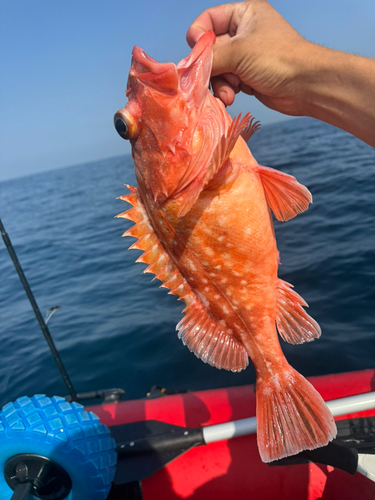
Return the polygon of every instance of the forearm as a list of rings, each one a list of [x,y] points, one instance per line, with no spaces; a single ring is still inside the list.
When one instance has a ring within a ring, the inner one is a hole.
[[[309,44],[303,64],[303,73],[300,87],[302,105],[301,114],[321,120],[340,128],[354,135],[375,148],[375,60],[333,50],[313,44]]]

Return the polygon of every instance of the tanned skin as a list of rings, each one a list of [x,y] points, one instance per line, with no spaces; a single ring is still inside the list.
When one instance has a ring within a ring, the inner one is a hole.
[[[187,40],[190,46],[194,46],[203,33],[212,30],[218,38],[214,48],[214,57],[212,71],[212,86],[215,96],[219,97],[225,105],[231,105],[239,91],[252,95],[268,107],[288,115],[313,117],[347,131],[375,148],[375,60],[327,48],[307,41],[265,0],[246,0],[241,2],[222,5],[208,9],[198,16],[187,31]]]

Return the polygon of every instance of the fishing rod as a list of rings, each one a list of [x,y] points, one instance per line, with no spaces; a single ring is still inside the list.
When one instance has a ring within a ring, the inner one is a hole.
[[[9,237],[0,218],[0,231],[5,244],[8,251],[24,288],[44,336],[50,349],[59,371],[68,390],[72,401],[78,401],[77,393],[76,393],[58,352],[46,323],[41,314],[38,306],[27,280],[18,259]]]

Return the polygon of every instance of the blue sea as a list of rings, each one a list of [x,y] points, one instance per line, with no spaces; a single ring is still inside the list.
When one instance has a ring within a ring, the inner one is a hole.
[[[77,392],[116,387],[124,388],[126,399],[143,398],[153,385],[160,385],[169,390],[197,390],[253,383],[256,375],[252,366],[237,374],[215,369],[198,360],[177,338],[175,326],[180,319],[183,305],[142,272],[144,265],[134,263],[140,252],[126,250],[133,240],[120,236],[132,223],[113,217],[129,206],[116,198],[128,192],[123,183],[135,184],[132,159],[130,155],[42,173],[0,183],[0,214],[43,315],[52,306],[58,305],[62,308],[51,317],[49,327],[67,370]],[[259,163],[293,175],[313,193],[314,203],[307,212],[286,223],[275,222],[276,236],[281,256],[280,277],[291,283],[310,305],[309,313],[321,324],[322,338],[297,347],[280,342],[289,362],[305,376],[335,373],[375,367],[375,149],[342,131],[312,119],[302,118],[265,126],[251,138],[249,146]],[[0,239],[0,406],[20,396],[38,393],[66,395],[66,390],[6,249]]]

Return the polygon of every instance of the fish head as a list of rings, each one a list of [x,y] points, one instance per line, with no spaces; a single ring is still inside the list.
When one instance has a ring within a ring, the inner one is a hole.
[[[191,181],[191,174],[196,168],[197,158],[209,157],[212,152],[212,141],[205,140],[205,127],[203,122],[208,122],[212,128],[212,107],[206,104],[214,99],[209,89],[209,83],[215,38],[214,32],[208,32],[201,37],[187,58],[183,59],[176,65],[172,63],[160,63],[149,56],[140,47],[134,47],[126,94],[128,98],[125,108],[117,112],[114,119],[116,129],[122,138],[130,140],[138,183],[142,183],[154,201],[162,204],[166,199],[176,195],[187,184]],[[224,115],[224,106],[220,103],[222,110],[220,114]],[[204,146],[207,152],[201,153]]]

